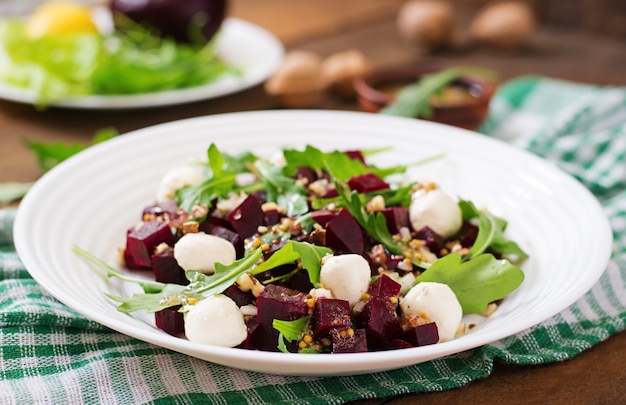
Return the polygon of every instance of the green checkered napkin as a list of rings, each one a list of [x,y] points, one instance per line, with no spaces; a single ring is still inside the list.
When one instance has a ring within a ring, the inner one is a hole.
[[[494,363],[537,364],[568,359],[626,327],[626,162],[626,88],[603,88],[563,82],[529,76],[504,84],[494,100],[492,114],[480,131],[506,140],[554,162],[585,184],[601,201],[612,225],[615,240],[612,259],[605,273],[592,290],[568,309],[532,329],[492,344],[454,356],[392,371],[360,376],[323,378],[279,376],[247,372],[216,365],[145,343],[109,330],[98,324],[87,320],[42,291],[26,271],[15,252],[11,232],[15,211],[8,209],[0,212],[0,404],[41,403],[182,403],[268,403],[277,404],[334,403],[413,392],[438,391],[454,388],[490,374]]]

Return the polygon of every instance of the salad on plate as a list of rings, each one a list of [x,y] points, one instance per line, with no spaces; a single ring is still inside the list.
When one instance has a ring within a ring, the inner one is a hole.
[[[517,243],[506,237],[506,220],[449,193],[432,181],[411,179],[405,175],[409,166],[378,167],[367,162],[371,154],[389,152],[385,150],[325,151],[310,145],[302,149],[285,148],[270,157],[260,157],[251,152],[230,156],[211,143],[205,162],[173,168],[163,176],[153,203],[147,203],[136,223],[128,226],[125,245],[120,248],[121,271],[76,246],[74,252],[105,270],[109,276],[140,285],[143,291],[130,296],[108,295],[121,312],[147,311],[155,314],[155,325],[169,334],[204,344],[256,350],[296,353],[352,353],[406,348],[447,342],[471,331],[473,324],[464,322],[464,315],[488,316],[523,282],[524,274],[519,265],[528,256]]]
[[[221,59],[217,53],[215,44],[226,13],[227,0],[191,0],[188,7],[178,7],[176,0],[133,2],[110,0],[105,5],[93,6],[64,0],[46,1],[26,16],[7,17],[0,22],[0,83],[34,93],[37,106],[44,107],[67,97],[140,94],[190,88],[213,82],[226,74],[238,75],[238,69]]]

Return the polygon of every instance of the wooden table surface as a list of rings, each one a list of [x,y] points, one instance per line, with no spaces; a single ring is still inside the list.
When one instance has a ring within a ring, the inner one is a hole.
[[[353,48],[361,50],[376,68],[401,64],[432,62],[448,66],[462,64],[478,65],[497,70],[503,80],[527,74],[540,74],[563,79],[594,84],[626,86],[626,47],[623,40],[589,35],[575,31],[565,31],[541,25],[530,49],[520,54],[498,54],[475,45],[463,35],[456,50],[427,55],[421,54],[404,43],[396,32],[395,19],[402,0],[320,0],[307,2],[290,0],[231,0],[230,14],[255,23],[271,31],[284,43],[287,50],[303,49],[317,52],[322,56]],[[491,376],[458,389],[445,392],[403,396],[381,400],[358,401],[363,404],[387,403],[397,405],[418,402],[422,404],[522,403],[616,404],[626,402],[626,333],[621,332],[571,360],[560,363],[525,367],[496,364]],[[162,122],[202,115],[239,111],[279,108],[265,93],[261,85],[240,93],[212,100],[171,107],[128,111],[78,111],[59,109],[36,111],[32,106],[0,101],[0,181],[34,181],[41,175],[34,157],[23,145],[24,138],[46,142],[58,141],[87,143],[98,129],[113,126],[121,133]],[[321,107],[331,109],[358,110],[356,102],[327,99]],[[468,9],[460,9],[464,30],[470,17]]]

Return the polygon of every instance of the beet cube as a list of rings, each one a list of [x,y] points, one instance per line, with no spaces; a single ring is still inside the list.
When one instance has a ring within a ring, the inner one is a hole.
[[[134,263],[138,266],[147,268],[151,268],[151,257],[154,252],[155,247],[161,243],[165,243],[172,247],[174,241],[174,237],[168,223],[156,220],[142,221],[139,225],[130,229],[127,235],[126,248]]]
[[[311,328],[316,339],[327,338],[332,330],[344,330],[352,327],[351,314],[350,306],[348,301],[339,299],[321,298],[316,300],[311,319]]]
[[[259,200],[254,195],[249,195],[243,202],[227,215],[227,219],[233,229],[244,239],[250,237],[258,232],[258,227],[264,224],[265,217]]]
[[[478,226],[467,221],[464,221],[462,225],[461,229],[458,234],[457,237],[460,241],[463,247],[471,248],[475,242],[478,232]]]
[[[285,320],[290,321],[298,319],[308,315],[308,307],[306,303],[306,297],[303,293],[284,287],[272,284],[268,284],[257,298],[258,313],[257,317],[260,323],[271,326],[274,319]]]
[[[408,209],[399,205],[398,207],[389,207],[382,210],[381,212],[385,217],[388,229],[391,234],[396,234],[400,232],[400,228],[407,227],[405,228],[410,228],[410,222]]]
[[[368,352],[366,333],[365,329],[355,329],[352,334],[348,333],[343,334],[339,331],[332,332],[332,353],[349,353]]]
[[[342,209],[332,220],[327,223],[326,230],[326,245],[336,252],[343,253],[355,253],[359,254],[363,252],[364,248],[364,238],[359,224],[352,216],[347,209]]]
[[[378,297],[383,302],[384,302],[391,311],[395,311],[398,304],[398,300],[397,298],[401,288],[401,285],[386,275],[383,274],[374,281],[370,286],[368,292],[373,297]]]
[[[222,293],[232,299],[237,305],[239,307],[245,306],[253,303],[255,299],[254,295],[250,292],[246,292],[242,291],[236,284],[234,284],[227,289]]]
[[[179,312],[180,306],[174,306],[155,312],[155,321],[156,327],[162,330],[171,335],[177,336],[184,333],[184,323],[183,314]]]
[[[379,349],[387,342],[399,337],[402,331],[396,313],[389,310],[387,303],[377,297],[372,297],[365,306],[363,310],[357,317],[357,325],[366,330],[368,338],[368,343],[372,348]]]
[[[368,173],[361,175],[355,176],[349,179],[347,183],[351,190],[355,190],[360,193],[367,193],[381,190],[390,188],[389,184],[377,175],[373,173]]]
[[[363,155],[362,151],[358,150],[348,150],[343,152],[345,154],[353,160],[358,160],[366,166],[367,166],[364,155]]]
[[[226,227],[219,225],[214,224],[209,221],[203,221],[199,226],[199,231],[216,236],[220,237],[230,242],[234,245],[236,252],[238,258],[242,257],[244,253],[244,239],[236,232]]]
[[[443,246],[443,240],[440,235],[439,235],[427,226],[426,225],[415,234],[415,239],[423,240],[425,245],[429,248],[432,253],[438,254],[441,250]]]
[[[296,179],[306,179],[307,183],[308,184],[309,184],[317,180],[317,176],[315,172],[311,167],[304,166],[302,167],[298,167],[295,176]]]
[[[144,208],[142,212],[142,220],[157,219],[163,219],[168,220],[176,214],[178,207],[173,200],[167,200],[169,201],[160,202]]]
[[[337,216],[337,212],[328,210],[319,210],[315,211],[312,211],[310,215],[311,215],[311,219],[312,219],[317,223],[323,227],[325,227],[329,221],[333,219]]]
[[[189,280],[185,276],[185,272],[178,264],[173,255],[173,249],[168,249],[163,252],[151,256],[152,270],[156,281],[166,283],[171,283],[183,285],[189,284]]]
[[[270,226],[278,223],[280,220],[284,215],[277,210],[275,209],[269,209],[271,210],[264,211],[264,223],[266,226]]]
[[[439,341],[438,329],[435,322],[430,322],[430,323],[419,325],[404,332],[403,335],[403,339],[408,342],[414,346],[421,346],[435,344]]]

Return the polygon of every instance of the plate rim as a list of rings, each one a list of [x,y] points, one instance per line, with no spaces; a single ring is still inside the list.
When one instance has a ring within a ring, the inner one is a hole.
[[[358,112],[327,110],[271,110],[218,114],[184,119],[156,125],[129,132],[124,135],[90,148],[69,159],[47,173],[35,184],[22,202],[26,208],[18,211],[15,219],[14,234],[15,243],[18,253],[27,251],[26,213],[35,203],[38,190],[48,183],[54,181],[57,172],[68,170],[95,155],[105,153],[109,148],[114,149],[129,142],[139,142],[143,139],[180,128],[206,125],[206,122],[215,123],[254,118],[275,119],[286,116],[314,119],[338,117],[341,119],[350,117],[367,120],[380,120],[391,123],[410,125],[439,132],[455,134],[459,136],[482,137],[481,142],[496,143],[512,152],[533,160],[566,179],[594,204],[603,219],[601,226],[607,233],[602,237],[612,240],[612,234],[609,222],[599,202],[580,182],[551,163],[531,153],[514,147],[496,139],[483,136],[475,132],[464,130],[426,121],[384,116]],[[337,373],[326,372],[286,373],[290,375],[339,375],[369,373],[398,367],[394,365],[387,367],[383,365],[396,362],[404,355],[408,355],[423,348],[413,348],[403,350],[357,354],[349,354],[345,356],[333,355],[333,364],[339,366]],[[153,331],[145,331],[130,327],[120,329],[119,325],[92,318],[91,314],[83,312],[82,308],[67,304],[64,299],[58,297],[58,292],[49,290],[38,272],[31,270],[29,257],[23,262],[31,276],[48,292],[86,317],[127,335],[180,352],[180,347],[168,340],[165,344],[160,338],[155,340]],[[495,338],[488,342],[482,341],[481,336],[469,334],[451,341],[433,345],[432,356],[419,361],[426,361],[491,343],[511,335],[510,334],[495,334]],[[591,289],[603,273],[610,258],[611,244],[607,243],[603,250],[606,261],[602,267],[593,273],[593,281],[583,286],[578,285],[576,296],[571,295],[560,306],[552,308],[549,314],[544,312],[544,319],[531,325],[523,324],[523,327],[512,334],[519,333],[553,316],[569,306]],[[243,349],[209,347],[186,341],[185,346],[193,351],[204,351],[213,359],[204,359],[215,363],[228,365],[228,360],[233,358],[244,359],[249,352]],[[255,352],[256,360],[247,369],[253,371],[264,371],[257,369],[259,362],[268,361],[276,365],[291,366],[294,354]],[[304,356],[298,359],[298,363],[314,367],[327,362],[319,356]],[[372,369],[372,360],[381,365]],[[417,363],[413,362],[399,367]]]

